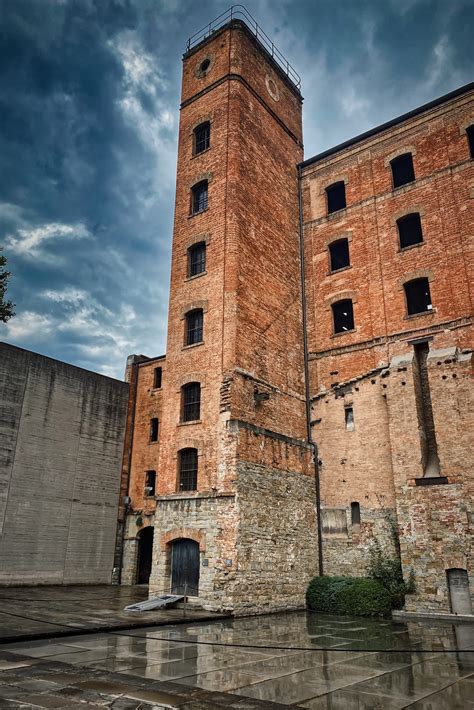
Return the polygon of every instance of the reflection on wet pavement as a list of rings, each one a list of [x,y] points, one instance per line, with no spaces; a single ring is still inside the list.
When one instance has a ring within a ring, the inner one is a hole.
[[[120,673],[123,678],[131,677],[161,681],[174,681],[186,686],[231,693],[260,700],[299,705],[311,709],[346,710],[369,708],[422,708],[426,710],[474,708],[474,626],[462,625],[407,623],[323,616],[302,612],[267,616],[221,620],[215,622],[145,628],[119,632],[57,638],[52,640],[9,644],[8,649],[17,655],[44,661],[51,660],[84,667],[84,682],[88,678],[86,668]]]

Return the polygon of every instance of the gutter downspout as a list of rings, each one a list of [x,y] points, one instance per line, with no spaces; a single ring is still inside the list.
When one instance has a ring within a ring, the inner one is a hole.
[[[303,337],[304,347],[305,402],[306,408],[307,439],[313,450],[315,490],[317,523],[318,543],[318,567],[320,576],[324,575],[322,540],[321,507],[320,475],[318,457],[318,450],[317,445],[312,438],[311,421],[310,398],[309,369],[308,346],[307,319],[305,281],[305,267],[303,223],[302,200],[301,180],[302,180],[300,164],[298,167],[298,196],[299,218],[299,229],[301,284],[302,312]]]

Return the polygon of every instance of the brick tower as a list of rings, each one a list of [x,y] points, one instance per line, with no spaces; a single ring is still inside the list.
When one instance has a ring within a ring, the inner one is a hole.
[[[162,411],[160,420],[153,561],[150,583],[151,593],[175,591],[198,595],[209,608],[259,611],[289,608],[302,605],[307,582],[316,571],[317,549],[314,478],[306,430],[298,213],[297,165],[302,159],[301,98],[298,79],[287,63],[277,60],[277,50],[257,28],[231,16],[221,27],[197,39],[184,56],[166,366],[162,387]]]

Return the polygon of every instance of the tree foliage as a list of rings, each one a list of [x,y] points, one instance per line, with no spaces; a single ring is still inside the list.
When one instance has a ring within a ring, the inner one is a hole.
[[[3,256],[0,251],[0,321],[6,323],[11,317],[15,315],[14,310],[13,312],[14,304],[10,301],[5,299],[5,295],[7,288],[10,272],[6,270],[6,265],[7,261],[5,256]]]
[[[331,614],[342,615],[371,616],[384,616],[389,615],[391,608],[390,592],[377,580],[369,578],[330,577],[316,577],[311,581],[307,591],[306,598],[308,608],[313,610]]]

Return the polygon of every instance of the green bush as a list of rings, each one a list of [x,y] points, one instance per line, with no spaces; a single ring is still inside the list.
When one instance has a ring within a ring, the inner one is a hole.
[[[308,608],[321,612],[339,615],[374,616],[388,615],[391,610],[391,600],[390,593],[379,581],[369,578],[333,577],[322,576],[314,578],[310,583],[307,591],[306,598]]]
[[[403,608],[405,601],[405,595],[416,592],[416,588],[413,571],[410,572],[410,576],[408,584],[404,581],[400,557],[390,558],[385,557],[377,540],[375,540],[370,551],[370,559],[367,571],[369,577],[379,581],[386,588],[390,595],[392,608],[397,609]]]

